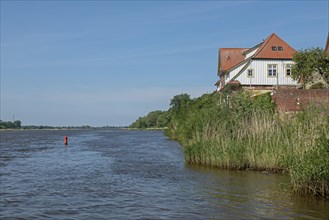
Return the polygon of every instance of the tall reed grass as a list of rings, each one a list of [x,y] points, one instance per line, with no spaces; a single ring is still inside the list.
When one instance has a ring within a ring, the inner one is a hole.
[[[188,132],[183,128],[185,135],[179,139],[184,147],[186,164],[197,164],[228,169],[242,169],[265,170],[276,172],[286,172],[290,174],[293,189],[298,192],[303,193],[311,193],[325,197],[329,197],[329,119],[328,108],[323,108],[310,106],[300,113],[282,114],[273,114],[268,111],[262,111],[255,109],[248,114],[244,114],[240,111],[235,111],[231,108],[222,108],[217,105],[217,107],[204,109],[196,113],[186,114],[185,121],[180,123],[190,127]]]

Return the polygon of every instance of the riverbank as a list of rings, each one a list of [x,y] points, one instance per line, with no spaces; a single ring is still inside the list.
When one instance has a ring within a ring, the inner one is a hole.
[[[169,128],[167,127],[152,127],[148,128],[126,128],[124,129],[131,130],[139,130],[144,131],[142,130],[149,131],[147,130],[153,131],[151,130],[157,131],[161,131],[162,130],[163,131]]]
[[[251,99],[247,93],[243,92],[232,96],[225,96],[218,94],[208,94],[194,100],[186,100],[178,106],[172,106],[172,119],[166,132],[167,136],[180,142],[184,149],[186,164],[196,164],[227,169],[242,170],[247,169],[289,173],[293,190],[297,193],[314,195],[329,198],[329,106],[317,107],[310,105],[301,112],[288,114],[278,114],[274,112],[274,104],[269,93]]]

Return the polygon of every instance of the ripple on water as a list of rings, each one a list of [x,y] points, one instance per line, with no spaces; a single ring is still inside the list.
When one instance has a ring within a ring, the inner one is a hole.
[[[10,132],[2,133],[0,153],[1,183],[0,218],[45,219],[171,219],[291,219],[299,218],[318,219],[329,219],[328,202],[309,201],[293,198],[289,193],[289,177],[282,175],[266,175],[256,172],[237,172],[189,166],[185,166],[181,147],[176,142],[168,140],[161,131],[92,130],[88,131],[28,131]],[[65,134],[69,137],[69,145],[64,147],[62,139]],[[282,189],[282,184],[287,185],[286,189]]]

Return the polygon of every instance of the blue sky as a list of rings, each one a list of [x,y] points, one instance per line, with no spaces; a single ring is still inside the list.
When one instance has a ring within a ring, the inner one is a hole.
[[[217,71],[218,49],[222,47],[253,47],[272,33],[276,34],[297,50],[314,47],[325,47],[329,27],[328,14],[329,8],[328,1],[27,1],[1,1],[1,120],[12,120],[14,114],[16,120],[21,120],[23,125],[27,124],[60,126],[75,125],[90,125],[94,126],[115,125],[128,125],[138,118],[153,110],[168,110],[170,99],[176,94],[187,93],[195,97],[216,90],[214,83],[218,80]]]

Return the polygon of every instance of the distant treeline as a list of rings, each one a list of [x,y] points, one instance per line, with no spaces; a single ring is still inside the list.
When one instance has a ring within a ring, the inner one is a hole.
[[[0,129],[106,129],[125,128],[123,127],[109,126],[95,127],[87,125],[79,126],[56,126],[38,125],[28,125],[22,126],[22,125],[21,121],[17,120],[13,122],[11,121],[4,121],[0,120]]]
[[[91,129],[94,127],[88,126],[90,125],[78,126],[55,126],[39,125],[28,125],[20,127],[23,129]]]
[[[22,126],[22,124],[20,120],[13,121],[4,121],[0,120],[0,129],[89,129],[94,128],[88,125],[80,126],[56,126],[38,125],[28,125]]]
[[[13,121],[4,121],[0,120],[0,129],[20,129],[21,127],[21,121],[17,120],[12,122]]]

